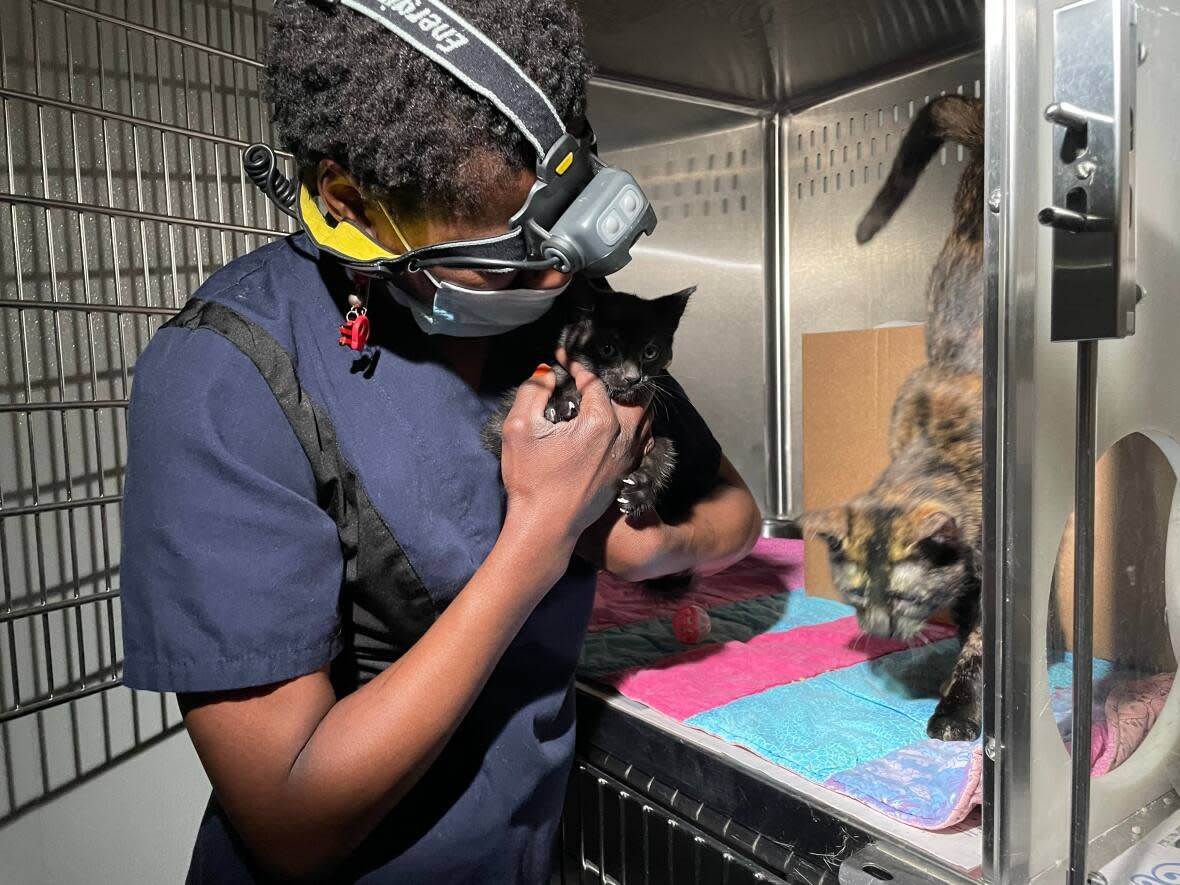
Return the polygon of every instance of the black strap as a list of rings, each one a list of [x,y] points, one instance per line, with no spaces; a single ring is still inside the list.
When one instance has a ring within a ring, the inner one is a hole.
[[[396,260],[400,263],[407,264],[414,262],[433,261],[461,256],[499,260],[519,261],[527,258],[527,247],[522,231],[518,228],[502,236],[466,241],[449,241],[421,247],[403,254]]]
[[[564,124],[549,98],[504,51],[472,24],[439,0],[337,0],[343,5],[376,21],[446,70],[475,92],[488,98],[531,141],[540,161],[565,132]]]
[[[165,326],[209,330],[223,336],[253,362],[271,390],[308,459],[316,485],[318,502],[336,524],[345,566],[341,613],[345,623],[346,653],[333,663],[333,679],[339,690],[349,691],[396,660],[427,630],[437,616],[436,606],[395,536],[371,502],[352,466],[342,457],[333,425],[325,411],[303,391],[289,353],[265,330],[224,305],[193,299]]]

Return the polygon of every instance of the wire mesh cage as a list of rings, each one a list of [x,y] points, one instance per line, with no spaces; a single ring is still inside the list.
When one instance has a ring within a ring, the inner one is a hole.
[[[253,140],[270,139],[269,120],[261,102],[261,57],[270,6],[269,0],[13,0],[4,4],[0,43],[0,618],[0,722],[115,686],[120,678],[119,570],[120,506],[127,441],[125,420],[136,358],[155,331],[215,269],[277,235],[289,223],[258,194],[241,169],[240,151]]]

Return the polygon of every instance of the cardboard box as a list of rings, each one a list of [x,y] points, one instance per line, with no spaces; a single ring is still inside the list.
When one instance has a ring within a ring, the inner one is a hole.
[[[837,505],[868,489],[888,463],[887,447],[890,418],[897,392],[908,375],[925,361],[924,326],[913,325],[853,331],[802,335],[803,484],[806,511]],[[805,581],[809,594],[835,599],[841,598],[831,581],[826,544],[808,541],[805,551]]]

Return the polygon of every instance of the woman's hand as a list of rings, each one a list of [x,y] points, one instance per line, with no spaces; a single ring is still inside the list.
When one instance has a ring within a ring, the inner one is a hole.
[[[535,535],[542,532],[551,542],[565,542],[571,553],[576,539],[604,513],[617,496],[620,482],[638,461],[651,424],[646,405],[625,406],[612,402],[599,378],[574,361],[568,366],[581,398],[578,415],[570,421],[552,424],[542,416],[557,383],[549,366],[543,366],[520,388],[515,403],[504,423],[502,464],[503,478],[508,498],[508,511],[505,528],[522,527]]]

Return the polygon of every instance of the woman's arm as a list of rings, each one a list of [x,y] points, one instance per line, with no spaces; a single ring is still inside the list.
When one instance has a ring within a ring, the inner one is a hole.
[[[503,652],[538,601],[565,569],[569,552],[541,527],[507,526],[492,553],[458,597],[403,657],[359,690],[337,701],[325,670],[262,689],[181,697],[187,729],[222,805],[256,858],[272,872],[288,878],[318,877],[342,861],[385,816],[434,761],[478,695]]]
[[[722,456],[718,483],[708,496],[695,505],[688,519],[675,525],[665,524],[656,517],[634,525],[612,509],[579,540],[577,551],[583,558],[627,581],[639,581],[689,570],[706,573],[720,571],[745,556],[757,540],[761,527],[761,515],[750,491],[731,463]]]
[[[505,525],[491,553],[457,597],[404,656],[366,685],[338,701],[325,670],[259,689],[181,696],[186,726],[220,801],[254,857],[272,872],[288,878],[322,878],[352,852],[429,768],[475,701],[499,659],[541,598],[563,574],[578,538],[614,497],[626,465],[634,463],[647,420],[643,408],[612,405],[601,383],[577,366],[573,368],[584,404],[579,418],[557,427],[541,416],[554,385],[552,373],[524,384],[505,425],[503,472],[509,502]]]

